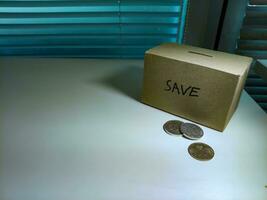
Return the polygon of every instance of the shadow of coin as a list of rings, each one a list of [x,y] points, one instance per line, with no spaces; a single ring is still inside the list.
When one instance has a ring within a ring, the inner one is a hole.
[[[178,137],[184,136],[181,134],[174,134],[167,132],[164,130],[164,132],[168,135]]]
[[[185,137],[185,139],[193,141],[197,140],[199,139],[193,139],[189,138],[182,134],[181,134],[184,139]]]

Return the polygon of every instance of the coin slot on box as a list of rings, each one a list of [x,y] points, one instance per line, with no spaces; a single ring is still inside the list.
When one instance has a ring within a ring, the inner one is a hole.
[[[204,56],[209,57],[214,57],[211,55],[206,54],[193,51],[188,51],[188,53],[190,53]]]

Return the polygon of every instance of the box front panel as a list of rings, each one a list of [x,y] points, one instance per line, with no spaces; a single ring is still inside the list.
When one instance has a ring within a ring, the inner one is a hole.
[[[144,81],[142,99],[143,102],[152,106],[202,124],[218,130],[223,130],[228,112],[234,95],[236,85],[238,81],[238,77],[222,72],[204,67],[169,59],[162,57],[148,54],[145,56]]]

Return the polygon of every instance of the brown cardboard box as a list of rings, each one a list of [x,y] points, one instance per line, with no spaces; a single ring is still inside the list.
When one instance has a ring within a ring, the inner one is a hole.
[[[146,52],[145,56],[143,89],[142,98],[142,102],[149,105],[190,120],[220,131],[224,130],[235,110],[238,104],[241,92],[243,88],[252,59],[248,57],[240,56],[201,48],[183,45],[179,45],[175,43],[166,43],[151,49]]]

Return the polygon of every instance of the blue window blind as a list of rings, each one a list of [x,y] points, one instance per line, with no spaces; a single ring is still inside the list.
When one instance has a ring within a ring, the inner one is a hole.
[[[97,0],[85,0],[81,1],[61,0],[51,0],[47,1],[35,0],[21,1],[23,0],[8,1],[0,1],[0,55],[4,56],[8,55],[25,56],[60,57],[118,57],[120,58],[143,57],[145,50],[150,48],[163,42],[182,42],[187,0]]]
[[[243,24],[241,29],[240,36],[237,43],[237,53],[243,55],[252,57],[256,59],[263,59],[267,60],[267,0],[250,0],[246,12],[246,16],[244,17]],[[246,90],[257,103],[267,112],[267,83],[260,77],[251,71],[248,77],[245,88]]]

